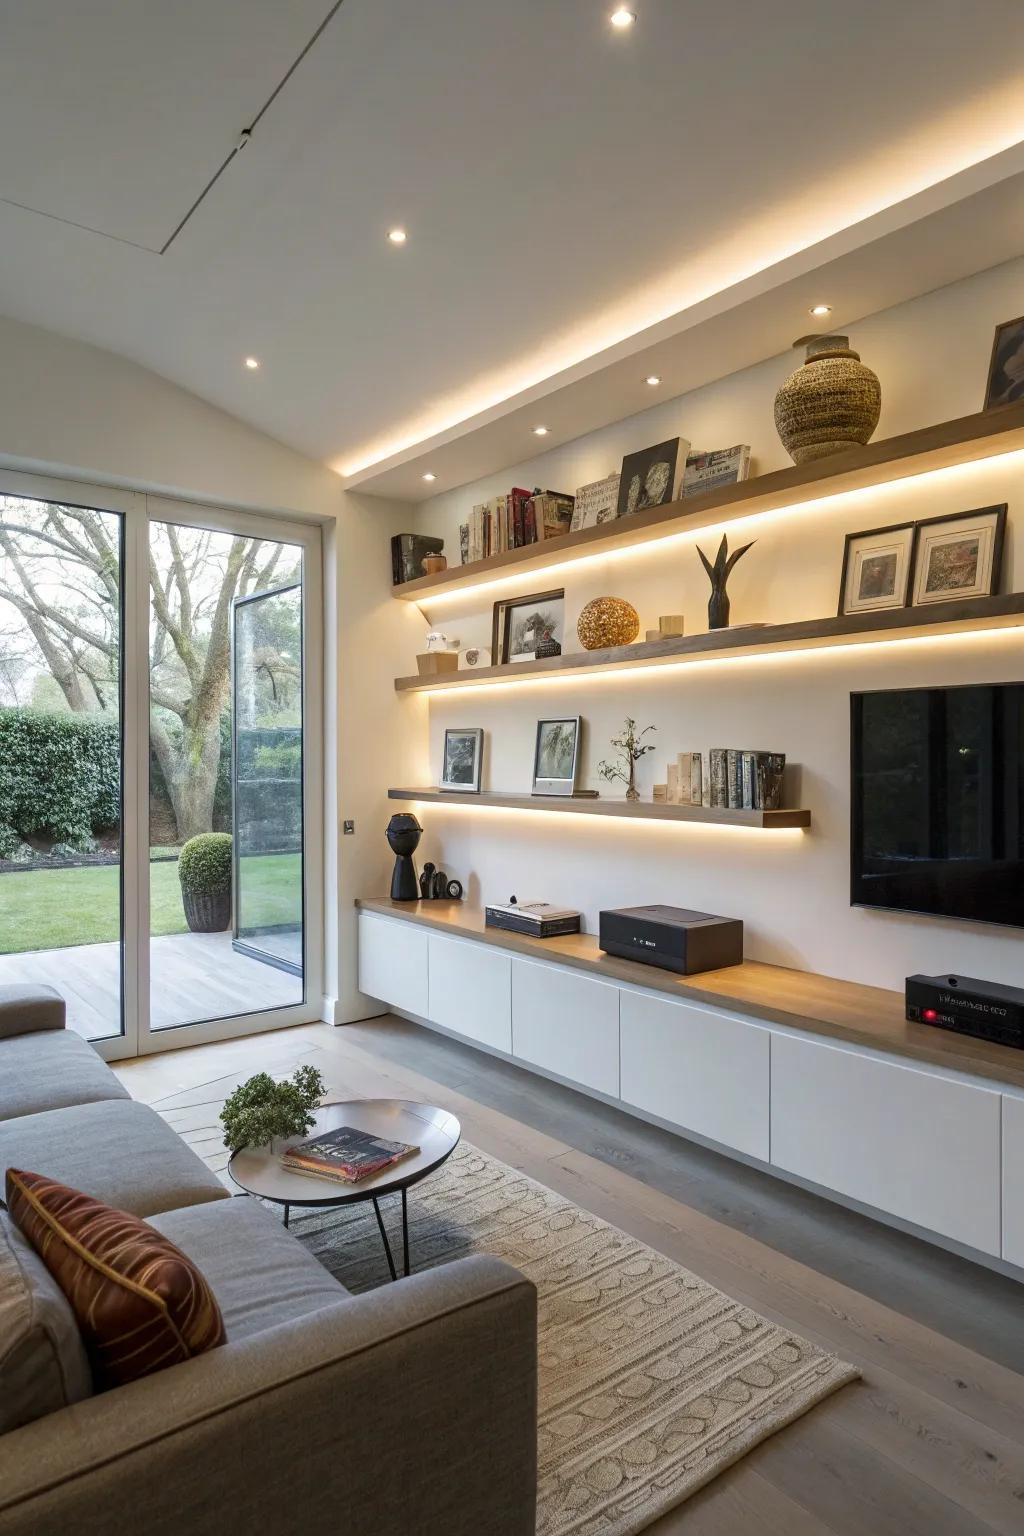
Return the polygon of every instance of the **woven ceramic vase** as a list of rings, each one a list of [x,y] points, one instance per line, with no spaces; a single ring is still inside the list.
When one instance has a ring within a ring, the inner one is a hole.
[[[592,600],[582,609],[576,629],[581,643],[586,650],[596,650],[624,645],[632,643],[639,633],[640,621],[636,609],[625,599],[605,596]]]
[[[784,382],[775,399],[775,422],[781,441],[796,464],[818,459],[867,443],[878,424],[881,402],[880,382],[874,372],[860,361],[859,354],[849,347],[847,336],[814,337],[807,345],[805,363]]]

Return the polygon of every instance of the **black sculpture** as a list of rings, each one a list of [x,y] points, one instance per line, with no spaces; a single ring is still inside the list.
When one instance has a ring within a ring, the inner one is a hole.
[[[728,552],[727,538],[724,534],[713,566],[698,546],[697,551],[712,584],[712,591],[708,606],[708,621],[710,630],[728,627],[730,614],[730,602],[726,589],[727,580],[735,564],[752,546],[754,541],[738,549],[730,556]]]
[[[392,816],[386,830],[389,845],[396,856],[392,878],[390,895],[392,900],[401,901],[416,900],[420,894],[412,855],[418,846],[423,830],[415,816],[408,813],[399,813]]]

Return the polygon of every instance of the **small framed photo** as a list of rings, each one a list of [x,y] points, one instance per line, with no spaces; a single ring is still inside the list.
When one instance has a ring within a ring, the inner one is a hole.
[[[922,521],[918,524],[912,599],[914,607],[955,600],[994,595],[999,588],[1007,511],[1006,503]]]
[[[839,616],[906,607],[910,599],[910,588],[916,530],[912,523],[846,534],[840,589]]]
[[[445,733],[443,763],[440,789],[450,791],[469,793],[480,793],[483,740],[483,728],[446,728]]]
[[[551,647],[561,648],[564,635],[564,588],[496,602],[493,606],[491,654],[494,665],[534,661],[539,646],[544,645],[548,654],[558,654]]]
[[[627,516],[672,501],[676,479],[676,471],[681,439],[677,438],[623,457],[618,494],[617,517]]]
[[[1024,315],[997,326],[995,331],[984,404],[986,410],[1024,400]]]
[[[572,796],[575,792],[581,732],[581,716],[539,720],[537,724],[532,794],[537,795],[551,795]]]

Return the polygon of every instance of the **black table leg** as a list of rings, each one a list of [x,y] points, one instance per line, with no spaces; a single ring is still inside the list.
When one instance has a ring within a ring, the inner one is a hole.
[[[384,1224],[382,1218],[377,1198],[373,1196],[372,1201],[385,1252],[392,1281],[396,1281],[398,1277]]]
[[[403,1270],[404,1276],[408,1277],[410,1273],[408,1224],[407,1203],[407,1192],[404,1185],[401,1191],[402,1219],[403,1245],[403,1257],[404,1261]]]

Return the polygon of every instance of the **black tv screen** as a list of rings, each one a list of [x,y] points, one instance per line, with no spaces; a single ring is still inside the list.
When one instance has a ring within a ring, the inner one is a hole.
[[[869,692],[851,695],[852,754],[851,903],[858,905],[1024,927],[1024,683]]]

